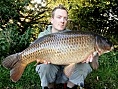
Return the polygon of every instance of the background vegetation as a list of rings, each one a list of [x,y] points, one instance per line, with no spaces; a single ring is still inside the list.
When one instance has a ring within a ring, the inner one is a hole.
[[[36,39],[39,32],[40,33],[44,29],[46,25],[50,24],[49,20],[51,9],[59,4],[62,4],[66,6],[69,12],[69,20],[68,27],[72,30],[85,30],[92,31],[96,33],[100,34],[110,39],[113,43],[115,47],[115,50],[111,52],[101,56],[99,62],[100,62],[100,66],[98,70],[94,71],[86,78],[85,83],[85,88],[88,89],[118,89],[118,71],[117,73],[118,67],[118,50],[117,52],[118,46],[118,1],[116,0],[42,0],[42,2],[41,3],[29,0],[1,0],[0,3],[0,61],[1,61],[7,56],[14,53],[19,52],[23,50],[27,47],[28,47],[30,43]],[[0,63],[0,89],[40,89],[40,80],[38,75],[35,71],[35,67],[34,65],[35,63],[30,64],[26,69],[21,79],[16,83],[14,83],[10,80],[9,75],[9,71],[2,67],[1,62]]]

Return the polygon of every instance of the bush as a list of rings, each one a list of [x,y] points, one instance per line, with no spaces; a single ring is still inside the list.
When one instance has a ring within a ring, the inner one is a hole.
[[[1,60],[2,58],[14,53],[19,52],[23,50],[27,47],[28,47],[31,42],[32,30],[30,28],[26,30],[27,31],[23,34],[21,36],[19,31],[18,33],[17,26],[15,25],[8,25],[6,28],[0,31],[0,54]]]
[[[0,59],[1,61],[6,57],[9,55],[19,52],[20,52],[26,48],[27,47],[28,47],[31,42],[33,32],[32,29],[28,28],[30,29],[27,29],[25,33],[21,35],[19,31],[16,29],[18,29],[16,25],[12,24],[8,24],[6,28],[1,30],[0,33]],[[4,68],[3,67],[0,62],[0,77],[1,75],[0,79],[1,83],[0,81],[0,89],[26,89],[26,88],[28,89],[28,87],[31,89],[31,87],[36,86],[34,85],[38,82],[35,83],[35,81],[31,79],[35,77],[32,76],[35,76],[35,71],[34,73],[35,69],[33,65],[33,68],[32,66],[25,69],[28,70],[24,73],[25,77],[24,75],[23,77],[18,83],[14,83],[10,80],[9,75],[9,71]],[[40,80],[39,81],[40,83]]]

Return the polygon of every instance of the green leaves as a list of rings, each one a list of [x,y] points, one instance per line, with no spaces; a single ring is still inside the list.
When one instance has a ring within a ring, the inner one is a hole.
[[[17,26],[15,25],[8,25],[6,28],[6,29],[0,31],[0,46],[1,44],[0,49],[0,56],[2,56],[6,57],[6,56],[14,53],[19,52],[26,48],[30,43],[31,42],[32,30],[30,28],[28,29],[27,30],[23,35],[20,35],[17,29]]]

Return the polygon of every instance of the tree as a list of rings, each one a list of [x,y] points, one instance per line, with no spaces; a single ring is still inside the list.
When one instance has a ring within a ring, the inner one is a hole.
[[[47,11],[50,9],[46,7],[44,7],[40,4],[30,2],[32,1],[30,0],[1,0],[0,3],[0,21],[1,19],[0,28],[0,51],[2,56],[6,55],[6,56],[13,53],[18,52],[26,48],[31,42],[32,41],[37,38],[37,34],[41,31],[43,26],[42,26],[44,23],[45,25],[47,20],[44,20],[44,16],[46,19],[47,15]]]
[[[33,3],[31,3],[31,0],[9,0],[11,1],[6,0],[2,0],[1,2],[0,0],[0,4],[1,16],[0,14],[1,18],[0,16],[1,21],[0,28],[2,29],[6,28],[5,27],[8,23],[17,24],[19,32],[22,34],[24,34],[24,33],[27,29],[27,28],[31,27],[29,28],[34,28],[37,26],[35,25],[39,25],[36,27],[40,28],[42,27],[40,23],[42,23],[44,19],[42,18],[47,17],[46,14],[47,16],[46,11],[50,10],[49,9],[49,8],[41,6],[41,4]]]

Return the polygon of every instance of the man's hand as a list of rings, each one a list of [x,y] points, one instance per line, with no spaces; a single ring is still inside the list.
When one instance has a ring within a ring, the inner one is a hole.
[[[41,60],[37,59],[36,61],[37,61],[36,65],[38,65],[40,63],[46,64],[50,64],[51,63],[45,60]]]
[[[50,64],[50,62],[47,62],[45,59],[43,64]]]
[[[91,54],[87,59],[82,62],[83,63],[88,63],[93,61],[93,54]]]

